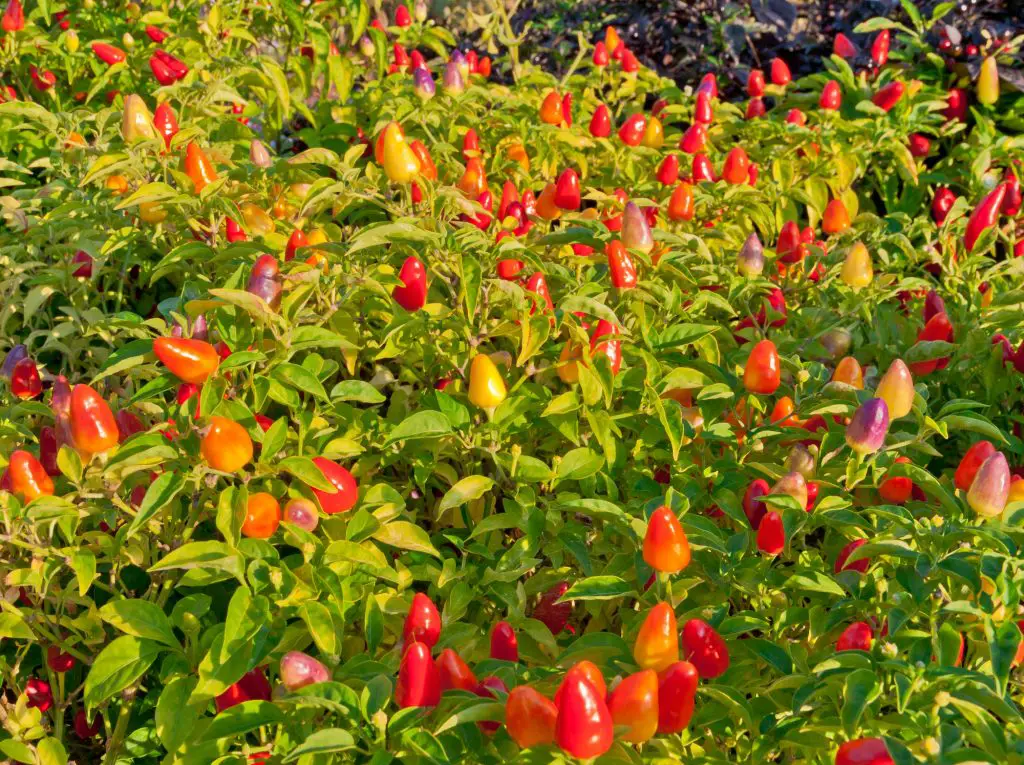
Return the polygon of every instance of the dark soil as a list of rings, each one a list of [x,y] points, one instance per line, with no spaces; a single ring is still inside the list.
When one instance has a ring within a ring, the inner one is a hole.
[[[796,77],[821,69],[821,59],[831,54],[834,36],[842,31],[867,53],[871,35],[855,35],[852,30],[861,22],[879,15],[910,24],[898,0],[811,0],[802,3],[789,0],[748,0],[728,3],[716,0],[628,1],[528,0],[512,19],[517,34],[531,21],[530,32],[524,47],[524,56],[552,71],[563,70],[577,53],[576,36],[580,31],[591,43],[601,39],[605,25],[614,25],[633,52],[645,64],[682,85],[694,85],[705,72],[716,70],[727,92],[738,96],[750,68],[766,68],[775,56],[783,57]],[[942,20],[962,35],[962,45],[982,42],[981,29],[986,29],[996,37],[1024,32],[1024,0],[964,0]],[[928,19],[939,0],[925,0],[917,5],[923,17]]]

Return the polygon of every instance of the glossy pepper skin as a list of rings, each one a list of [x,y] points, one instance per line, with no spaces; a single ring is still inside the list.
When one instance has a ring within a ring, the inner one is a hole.
[[[728,183],[734,185],[739,185],[747,183],[750,164],[748,156],[745,150],[741,147],[734,147],[727,155],[724,162],[722,172],[722,178]]]
[[[42,383],[36,363],[31,358],[23,358],[16,363],[11,371],[10,382],[11,393],[16,397],[22,400],[28,400],[38,397],[42,391]]]
[[[573,169],[567,168],[560,175],[556,182],[553,202],[559,209],[567,211],[578,210],[581,204],[581,195],[578,175]]]
[[[676,619],[672,606],[665,601],[655,605],[647,614],[634,642],[633,653],[634,659],[641,668],[661,671],[679,660],[679,650]]]
[[[775,556],[782,552],[785,546],[785,528],[781,517],[778,512],[768,511],[762,519],[759,525],[756,539],[757,547],[761,552],[771,556]]]
[[[695,200],[692,186],[688,183],[683,182],[676,186],[670,198],[667,211],[669,219],[675,221],[688,221],[693,219],[695,212]]]
[[[612,718],[602,695],[583,674],[569,671],[560,691],[556,721],[556,742],[561,749],[572,756],[582,759],[594,758],[603,754],[611,748],[614,735]]]
[[[952,342],[954,337],[954,331],[947,314],[943,312],[934,315],[929,319],[924,327],[918,334],[917,341],[933,341],[940,340]],[[913,362],[908,366],[913,374],[919,376],[925,376],[948,365],[949,357],[925,361]]]
[[[441,626],[441,619],[438,610],[428,596],[422,593],[415,593],[412,602],[403,626],[403,643],[408,646],[413,642],[421,642],[429,648],[435,646],[440,636]]]
[[[744,371],[744,387],[748,392],[769,395],[774,393],[778,388],[781,382],[781,367],[777,351],[773,342],[769,340],[762,340],[754,346],[747,361]]]
[[[490,636],[490,658],[517,663],[519,658],[518,649],[518,641],[513,627],[507,621],[500,621],[495,624]]]
[[[317,457],[312,460],[327,479],[334,487],[336,491],[330,492],[315,488],[311,490],[318,501],[322,510],[329,515],[345,512],[354,507],[358,499],[358,485],[355,479],[347,469],[330,460],[323,457]]]
[[[490,409],[498,406],[507,397],[507,389],[499,371],[497,367],[487,354],[476,354],[471,364],[468,396],[471,403],[483,409]]]
[[[751,482],[745,492],[742,502],[743,509],[752,529],[757,529],[767,511],[767,504],[758,498],[770,493],[770,487],[766,480],[758,478]]]
[[[266,492],[257,492],[248,496],[246,515],[240,530],[242,535],[247,538],[267,539],[273,536],[279,526],[281,518],[281,508],[276,498]]]
[[[1011,482],[1010,470],[1005,456],[999,451],[988,457],[978,469],[967,495],[968,505],[979,515],[985,517],[997,517],[1002,513],[1008,501]]]
[[[622,359],[621,340],[607,339],[616,337],[619,333],[619,328],[605,319],[600,319],[591,338],[591,352],[593,359],[603,355],[608,361],[613,375],[617,375],[621,367]]]
[[[100,42],[95,42],[91,44],[91,49],[98,59],[110,66],[125,61],[126,55],[124,51],[116,47],[106,43]]]
[[[658,724],[657,733],[662,734],[672,734],[681,732],[687,727],[693,715],[695,703],[695,696],[699,679],[698,671],[691,663],[681,660],[659,673],[658,700]]]
[[[272,690],[271,686],[262,668],[256,668],[245,674],[242,678],[232,685],[215,699],[216,709],[220,712],[247,701],[255,700],[270,701]]]
[[[684,659],[694,665],[702,679],[714,679],[723,674],[728,669],[730,662],[729,653],[725,642],[714,628],[703,620],[695,618],[685,622],[681,636]]]
[[[615,726],[624,726],[628,729],[621,735],[622,740],[631,743],[641,743],[653,737],[657,733],[659,712],[658,693],[658,674],[652,669],[646,669],[626,677],[617,685],[608,698],[608,708]]]
[[[690,549],[686,535],[676,516],[670,508],[663,506],[654,511],[649,520],[643,546],[643,556],[646,563],[656,571],[667,573],[675,573],[684,569],[689,565],[691,557]]]
[[[870,625],[862,621],[858,621],[848,626],[842,633],[837,641],[836,647],[836,651],[856,650],[869,651],[873,640],[873,631]]]
[[[12,492],[18,496],[27,503],[41,496],[50,496],[54,494],[54,484],[41,463],[29,452],[22,450],[17,450],[12,453],[6,473]]]
[[[856,571],[861,574],[866,573],[870,562],[868,558],[862,558],[849,563],[848,560],[855,550],[867,543],[867,539],[857,539],[850,542],[842,548],[836,559],[834,566],[834,573],[839,573],[843,571]]]
[[[845,743],[839,747],[835,759],[835,765],[894,765],[894,761],[888,751],[883,739],[879,738],[862,738]]]
[[[890,419],[894,420],[907,415],[912,409],[915,393],[911,371],[901,359],[895,359],[880,380],[875,391],[875,396],[884,400],[888,407]]]
[[[93,454],[104,452],[118,444],[118,427],[114,416],[107,402],[93,389],[87,385],[79,384],[72,389],[70,404],[70,429],[75,448],[82,452]]]
[[[460,690],[473,691],[478,683],[477,678],[469,667],[453,649],[443,649],[435,661],[438,673],[441,692],[455,689]]]
[[[969,491],[977,473],[983,463],[997,451],[991,441],[983,440],[975,443],[966,451],[957,468],[954,475],[954,486],[964,492]]]
[[[635,113],[628,117],[619,130],[618,135],[620,140],[625,144],[629,146],[636,146],[640,144],[646,129],[646,116],[641,113]]]
[[[982,199],[969,217],[964,238],[964,247],[967,252],[971,252],[974,248],[982,233],[996,224],[1007,193],[1008,184],[1004,182],[1000,184]]]
[[[901,99],[905,91],[904,83],[898,81],[894,81],[884,86],[876,92],[872,98],[872,102],[884,111],[889,112]]]
[[[408,645],[402,657],[394,697],[397,704],[402,709],[410,707],[434,707],[439,703],[441,691],[440,675],[430,653],[430,649],[426,644],[416,641]]]
[[[253,444],[249,435],[241,425],[225,417],[213,416],[210,420],[209,428],[200,445],[200,450],[203,457],[213,469],[233,474],[251,461],[253,454]]]
[[[221,359],[212,345],[205,341],[188,338],[160,337],[154,340],[153,349],[156,356],[167,368],[172,373],[184,382],[202,385],[217,369]]]
[[[190,141],[186,148],[184,168],[186,174],[192,182],[196,193],[201,193],[206,186],[216,181],[218,177],[212,162],[199,145]]]
[[[598,138],[606,138],[610,136],[612,127],[610,109],[604,104],[600,104],[596,109],[591,119],[589,126],[589,131],[592,136]]]
[[[172,140],[179,131],[179,127],[174,113],[169,104],[165,102],[158,105],[154,113],[153,120],[153,124],[157,132],[164,140],[165,148],[169,149]]]
[[[1000,82],[997,62],[994,56],[987,56],[982,62],[977,82],[976,92],[979,103],[989,106],[993,105],[999,100],[1000,92]]]
[[[427,286],[426,269],[423,263],[415,256],[409,256],[403,264],[398,277],[403,282],[403,286],[396,286],[392,292],[392,296],[399,305],[407,311],[412,312],[418,311],[425,305],[427,293]]]
[[[609,272],[612,284],[616,289],[623,290],[630,289],[636,286],[637,280],[636,267],[621,240],[612,240],[606,247],[606,253],[608,261]]]
[[[505,716],[505,725],[510,736],[520,748],[528,748],[555,743],[558,709],[552,701],[528,686],[518,686],[510,692],[506,701]]]

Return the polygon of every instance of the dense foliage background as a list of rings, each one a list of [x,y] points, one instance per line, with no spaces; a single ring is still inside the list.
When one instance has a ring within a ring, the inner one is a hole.
[[[599,762],[1022,763],[1024,503],[1022,259],[1020,39],[947,3],[866,20],[829,45],[832,55],[775,61],[733,51],[683,85],[639,64],[644,41],[594,27],[543,69],[506,4],[458,16],[478,50],[462,46],[419,5],[379,11],[362,0],[194,3],[8,2],[0,45],[0,338],[5,356],[0,396],[1,756],[20,763],[553,762],[599,753]]]

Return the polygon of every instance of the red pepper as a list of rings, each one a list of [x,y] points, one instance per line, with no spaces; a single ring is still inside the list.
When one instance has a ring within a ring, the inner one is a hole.
[[[561,688],[556,721],[556,742],[562,750],[577,758],[587,759],[599,756],[611,748],[614,735],[612,718],[603,697],[589,680],[581,673],[569,671]]]
[[[620,328],[601,318],[591,339],[591,352],[595,357],[603,354],[608,358],[613,375],[618,373],[621,367],[622,358],[621,351],[621,341],[617,340],[601,341],[604,336],[617,336]]]
[[[23,6],[20,0],[9,0],[0,24],[4,32],[14,32],[21,31],[24,27],[25,23]]]
[[[419,642],[425,645],[429,649],[435,645],[440,636],[441,624],[440,616],[436,607],[427,595],[418,592],[414,597],[403,627],[403,641],[406,646],[413,642]]]
[[[170,34],[153,25],[147,25],[145,28],[145,32],[152,42],[159,44],[163,42]]]
[[[640,113],[636,113],[627,118],[627,119],[620,128],[618,134],[621,141],[627,145],[632,146],[638,146],[646,128],[646,118],[644,114]]]
[[[692,178],[694,182],[709,181],[715,181],[715,174],[710,160],[704,153],[698,153],[694,155],[692,165]]]
[[[964,241],[965,250],[970,253],[983,232],[997,223],[1000,212],[1007,194],[1009,183],[1003,182],[983,198],[972,213],[968,221]]]
[[[573,169],[568,168],[562,172],[557,180],[554,195],[554,204],[562,210],[571,211],[578,210],[581,204],[581,195],[578,175]]]
[[[680,142],[680,149],[687,154],[695,154],[704,151],[707,143],[707,131],[703,124],[695,123],[688,128],[684,134]]]
[[[553,302],[548,289],[543,272],[535,272],[527,281],[524,288],[529,292],[536,294],[541,300],[536,301],[530,312],[532,316],[536,310],[537,303],[541,303],[543,306],[542,310],[549,312],[554,310]]]
[[[835,765],[894,765],[894,761],[887,748],[883,739],[879,738],[862,738],[844,743],[836,753]]]
[[[181,60],[161,49],[157,49],[153,55],[163,62],[174,74],[177,79],[183,79],[188,73],[189,69]]]
[[[114,46],[100,42],[94,42],[91,47],[95,55],[103,62],[111,66],[118,63],[125,61],[126,55],[124,51]]]
[[[472,691],[477,686],[477,679],[472,671],[462,658],[453,649],[444,649],[435,661],[438,673],[441,692],[454,689]]]
[[[1021,189],[1020,182],[1016,174],[1011,170],[1007,170],[1005,177],[1004,184],[1006,187],[1006,193],[1001,206],[1002,213],[1010,217],[1015,217],[1020,210],[1024,199]]]
[[[532,610],[531,617],[543,623],[553,635],[557,635],[565,628],[572,613],[572,602],[556,603],[569,588],[568,582],[560,582],[543,593]]]
[[[940,341],[953,342],[953,328],[946,313],[938,313],[931,317],[917,336],[917,341]],[[949,357],[926,361],[914,362],[908,365],[915,376],[929,374],[948,365]]]
[[[669,186],[675,184],[679,176],[679,159],[677,155],[673,154],[668,154],[660,165],[657,171],[656,176],[657,180],[664,186]]]
[[[615,288],[623,290],[635,287],[637,282],[637,272],[630,256],[621,241],[613,240],[606,246],[606,252],[612,284]]]
[[[158,133],[163,137],[165,143],[165,147],[169,148],[172,139],[180,130],[173,111],[167,102],[158,105],[154,113],[153,123],[156,128]]]
[[[871,50],[871,56],[876,66],[881,67],[887,63],[890,46],[890,30],[886,29],[879,32],[872,43]]]
[[[684,624],[681,637],[684,657],[695,666],[702,679],[712,679],[721,675],[728,669],[730,662],[728,650],[724,640],[712,626],[700,619],[694,618]]]
[[[422,308],[426,302],[427,288],[426,268],[422,262],[414,256],[409,256],[405,261],[399,273],[399,277],[404,285],[395,287],[392,292],[392,296],[399,305],[407,311],[414,312]]]
[[[500,621],[495,624],[490,637],[490,658],[513,662],[518,662],[518,641],[514,630],[508,622]]]
[[[590,134],[594,137],[608,137],[611,132],[611,114],[609,108],[604,104],[600,104],[595,111],[592,117],[589,127]]]
[[[149,65],[154,76],[162,86],[167,86],[172,84],[178,79],[173,72],[158,56],[154,55],[149,58]]]
[[[697,669],[690,662],[680,661],[670,666],[659,674],[658,699],[658,733],[663,734],[679,733],[687,727],[694,712],[695,698],[699,677]]]
[[[754,69],[749,72],[746,87],[747,94],[751,97],[760,97],[764,95],[765,91],[765,79],[764,72],[759,69]]]
[[[902,82],[895,81],[881,88],[872,98],[872,102],[881,109],[886,112],[890,111],[902,97],[904,93],[905,87]]]
[[[940,187],[936,189],[934,200],[931,208],[932,216],[936,223],[941,226],[944,222],[950,210],[957,199],[957,195],[947,187]]]
[[[401,661],[394,697],[396,702],[400,708],[419,707],[435,707],[440,699],[441,688],[439,671],[431,656],[429,647],[422,642],[414,641],[406,649]]]
[[[771,63],[771,79],[772,83],[778,86],[785,86],[792,80],[791,72],[785,61],[780,58],[774,58]]]
[[[698,124],[707,125],[713,121],[713,111],[711,103],[711,96],[705,92],[701,91],[697,93],[695,104],[694,122]]]

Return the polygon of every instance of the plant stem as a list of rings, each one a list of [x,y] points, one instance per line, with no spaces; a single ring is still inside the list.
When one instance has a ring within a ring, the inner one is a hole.
[[[117,759],[125,738],[135,697],[136,687],[131,686],[122,692],[122,703],[116,724],[108,744],[107,752],[101,765],[113,765]]]

